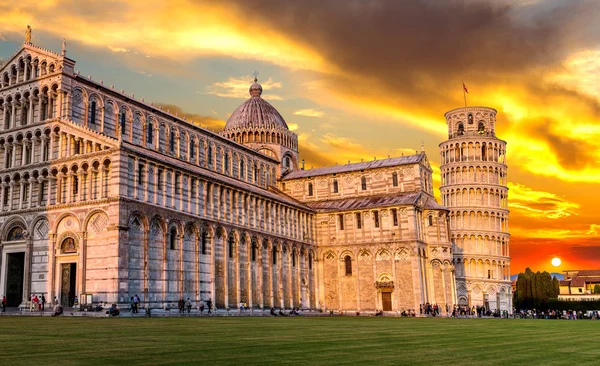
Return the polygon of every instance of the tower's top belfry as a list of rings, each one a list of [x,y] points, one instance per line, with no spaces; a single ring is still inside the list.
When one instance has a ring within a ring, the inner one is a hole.
[[[448,127],[448,137],[449,139],[483,135],[484,136],[495,137],[495,125],[497,112],[494,108],[475,106],[473,107],[464,107],[451,110],[445,113],[445,116]]]

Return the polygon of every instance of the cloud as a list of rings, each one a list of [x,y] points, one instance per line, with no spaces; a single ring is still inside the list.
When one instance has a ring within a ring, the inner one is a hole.
[[[318,110],[312,109],[301,109],[293,112],[294,115],[304,116],[309,117],[314,117],[321,118],[326,114],[323,112]]]
[[[553,193],[542,191],[537,191],[521,184],[508,182],[509,194],[509,207],[513,213],[517,213],[525,216],[544,219],[558,219],[574,215],[578,215],[577,211],[580,207],[578,203],[571,202]]]
[[[212,130],[221,130],[225,125],[226,121],[210,116],[201,115],[193,113],[184,112],[181,108],[175,105],[167,104],[153,103],[156,105],[161,105],[163,111],[169,110],[171,114],[177,114],[179,118],[184,118],[189,122],[195,125]]]
[[[124,52],[128,52],[128,50],[124,48],[108,46],[109,49],[113,52],[120,53]]]
[[[249,76],[243,76],[241,77],[229,77],[226,81],[216,82],[206,87],[206,94],[215,95],[221,97],[229,98],[248,99],[249,97],[249,88],[252,83],[252,78]],[[282,86],[281,82],[275,82],[270,78],[265,81],[260,81],[263,91],[262,98],[269,100],[282,100],[282,97],[271,92],[274,89],[280,89]]]

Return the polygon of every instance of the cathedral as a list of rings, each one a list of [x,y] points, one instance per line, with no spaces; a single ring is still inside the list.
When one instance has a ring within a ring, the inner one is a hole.
[[[437,304],[443,310],[456,304],[512,310],[509,268],[505,143],[494,136],[496,110],[478,107],[460,108],[446,113],[450,139],[440,145],[442,169],[441,205],[435,199],[430,162],[422,150],[413,155],[305,170],[298,146],[298,136],[288,128],[284,118],[262,95],[262,88],[256,78],[249,88],[249,99],[233,111],[222,132],[213,132],[130,94],[74,72],[75,61],[67,56],[64,42],[60,54],[34,45],[29,30],[24,45],[0,66],[0,296],[5,295],[9,306],[25,306],[31,294],[44,295],[69,307],[77,296],[81,303],[101,301],[126,305],[136,293],[146,308],[174,307],[180,299],[211,300],[218,309],[234,309],[244,302],[251,309],[294,308],[329,311],[419,311],[420,304]]]

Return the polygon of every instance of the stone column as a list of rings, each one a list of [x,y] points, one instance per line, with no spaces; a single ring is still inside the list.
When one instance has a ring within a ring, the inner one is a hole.
[[[16,102],[14,99],[11,103],[12,112],[11,113],[10,123],[9,128],[15,128],[16,126]]]
[[[0,185],[0,212],[4,210],[4,201],[5,189],[8,185],[7,183],[3,182]]]
[[[79,292],[81,294],[86,294],[86,265],[87,243],[87,230],[79,233],[81,237],[81,241],[79,247],[79,253],[77,267],[77,276]]]
[[[257,238],[258,243],[257,252],[256,265],[255,263],[256,269],[256,275],[257,279],[256,283],[257,287],[257,291],[259,291],[259,297],[260,295],[259,302],[260,308],[263,309],[264,307],[264,303],[265,299],[264,299],[263,276],[263,264],[264,266],[263,257],[263,252],[261,243],[262,239],[261,238]]]
[[[48,176],[47,183],[48,181],[47,194],[47,206],[48,208],[51,204],[52,192],[52,179],[56,180],[57,179],[50,177],[52,176]],[[57,190],[57,194],[58,196],[58,192]]]
[[[14,189],[15,183],[16,182],[12,181],[8,184],[10,185],[9,191],[9,195],[8,206],[9,211],[12,211],[13,209],[13,205]]]
[[[17,146],[20,145],[16,140],[14,143],[13,141],[12,148],[13,149],[12,158],[11,167],[15,167],[16,165],[16,164]]]
[[[29,98],[29,104],[27,120],[29,125],[33,124],[34,108],[34,97],[32,93]]]
[[[33,196],[32,198],[33,188],[33,184],[38,181],[36,179],[32,177],[29,181],[29,185],[28,200],[28,204],[27,208],[31,208],[32,206]]]
[[[25,235],[26,241],[25,259],[24,268],[24,279],[23,298],[23,302],[28,301],[29,297],[31,293],[31,269],[33,240],[29,234]]]
[[[62,109],[63,103],[63,93],[61,88],[57,89],[57,98],[57,117],[60,118],[62,117],[63,107]]]

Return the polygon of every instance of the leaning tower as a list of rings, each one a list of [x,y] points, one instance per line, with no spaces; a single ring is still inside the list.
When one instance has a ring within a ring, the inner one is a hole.
[[[454,252],[457,298],[460,305],[484,306],[488,309],[512,310],[512,297],[511,292],[508,223],[506,142],[495,136],[496,109],[484,107],[465,107],[451,110],[444,115],[448,126],[448,140],[440,144],[441,154],[441,195],[443,203],[450,211],[450,226]]]

